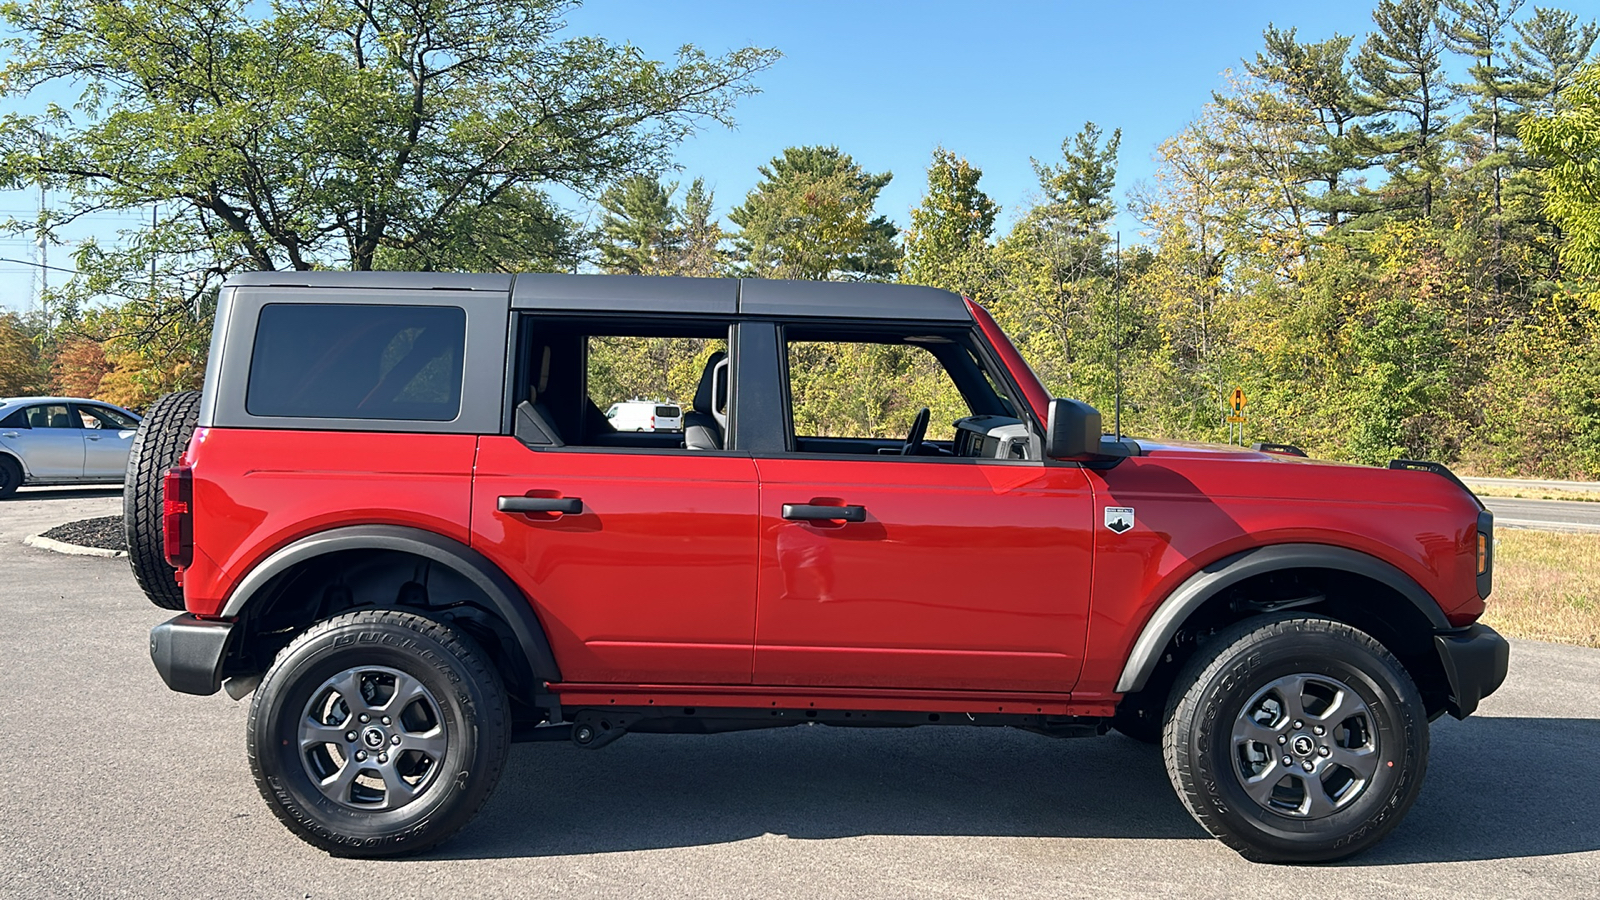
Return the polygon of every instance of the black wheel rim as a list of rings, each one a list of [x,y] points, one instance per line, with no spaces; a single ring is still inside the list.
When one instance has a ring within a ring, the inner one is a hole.
[[[322,683],[312,694],[300,716],[298,727],[299,758],[309,780],[326,798],[345,807],[365,811],[391,811],[417,800],[438,777],[449,742],[442,709],[431,691],[417,679],[397,669],[377,666],[348,667]]]
[[[1378,726],[1366,701],[1344,681],[1321,674],[1293,674],[1275,680],[1260,689],[1245,702],[1234,721],[1231,742],[1233,770],[1245,794],[1260,807],[1278,815],[1307,820],[1322,819],[1346,808],[1367,790],[1378,772],[1380,752]]]

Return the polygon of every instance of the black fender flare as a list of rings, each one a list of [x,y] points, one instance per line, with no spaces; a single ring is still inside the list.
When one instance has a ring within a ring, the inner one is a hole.
[[[1365,576],[1396,590],[1426,617],[1436,632],[1449,631],[1451,626],[1433,597],[1408,575],[1391,564],[1365,553],[1330,545],[1296,543],[1271,545],[1247,550],[1210,563],[1179,585],[1158,605],[1135,642],[1116,685],[1116,692],[1125,694],[1142,690],[1172,638],[1189,616],[1219,592],[1247,578],[1274,571],[1298,568],[1332,569]]]
[[[559,670],[544,631],[528,598],[504,571],[480,553],[461,542],[421,529],[401,526],[373,524],[337,527],[302,538],[277,550],[249,571],[231,594],[219,616],[233,620],[244,612],[251,600],[277,576],[306,561],[332,553],[351,550],[391,550],[414,554],[452,569],[478,588],[510,629],[536,681],[559,682]]]

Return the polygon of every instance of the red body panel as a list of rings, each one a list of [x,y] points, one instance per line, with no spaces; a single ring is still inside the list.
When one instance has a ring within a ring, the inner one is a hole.
[[[1067,691],[1078,675],[1087,616],[1090,569],[1089,490],[1081,468],[929,461],[760,458],[756,463],[761,479],[761,568],[756,631],[755,678],[756,684],[1027,691]],[[857,523],[785,521],[780,514],[783,504],[838,503],[865,506],[868,521]]]
[[[259,561],[297,538],[343,525],[390,524],[417,527],[467,543],[472,464],[477,440],[474,436],[406,433],[326,432],[210,428],[197,431],[184,458],[192,467],[195,519],[193,564],[182,573],[187,610],[203,617],[218,614],[235,586]]]
[[[532,451],[513,437],[482,437],[473,512],[473,546],[498,565],[532,598],[565,680],[588,682],[750,683],[754,623],[757,490],[754,463],[747,457],[662,452],[656,453]],[[585,510],[577,515],[499,513],[495,505],[500,495],[579,497]]]

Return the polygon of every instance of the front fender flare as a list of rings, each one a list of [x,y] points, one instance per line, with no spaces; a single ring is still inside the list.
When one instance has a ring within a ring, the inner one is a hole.
[[[299,539],[279,549],[252,569],[232,592],[220,615],[225,618],[235,618],[243,613],[252,599],[277,577],[303,562],[332,553],[351,550],[390,550],[411,553],[452,569],[479,589],[509,628],[522,652],[532,676],[539,681],[559,682],[561,676],[547,639],[528,598],[500,568],[477,551],[457,541],[425,530],[393,525],[356,525],[335,528]]]
[[[1247,550],[1208,564],[1173,590],[1154,611],[1135,642],[1116,685],[1116,692],[1125,694],[1143,689],[1169,642],[1191,614],[1219,592],[1250,577],[1274,571],[1297,568],[1331,569],[1366,576],[1398,591],[1426,617],[1436,632],[1449,630],[1451,626],[1436,602],[1416,581],[1395,566],[1364,553],[1340,547],[1315,544],[1280,544]]]

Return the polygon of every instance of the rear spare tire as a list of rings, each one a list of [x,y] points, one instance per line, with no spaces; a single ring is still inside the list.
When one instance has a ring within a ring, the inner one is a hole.
[[[179,461],[196,427],[201,395],[199,391],[184,391],[166,395],[153,404],[140,424],[131,447],[124,482],[123,513],[129,559],[136,581],[149,599],[158,607],[177,610],[184,609],[183,593],[175,578],[175,570],[164,559],[162,524],[162,479],[166,470]]]

